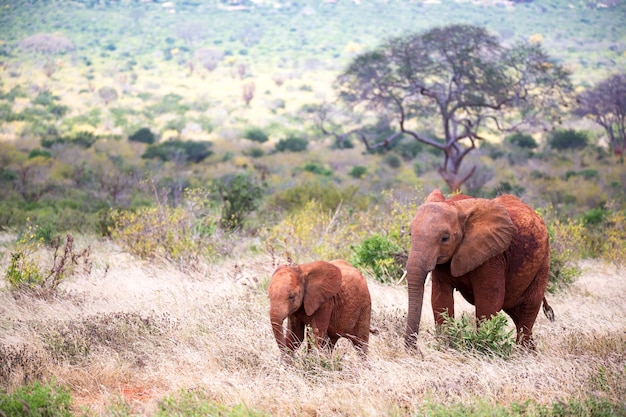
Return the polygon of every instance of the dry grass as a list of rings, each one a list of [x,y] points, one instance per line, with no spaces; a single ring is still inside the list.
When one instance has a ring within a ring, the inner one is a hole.
[[[206,267],[206,271],[183,273],[173,267],[144,263],[129,256],[111,243],[96,243],[93,251],[96,261],[90,275],[75,277],[62,284],[58,297],[46,301],[26,296],[16,297],[7,291],[0,291],[0,384],[9,389],[38,378],[51,379],[70,387],[77,407],[87,408],[97,415],[105,415],[114,404],[126,403],[134,415],[153,415],[160,400],[181,390],[197,390],[220,404],[233,405],[242,403],[251,409],[282,416],[321,415],[409,415],[425,402],[469,404],[479,399],[491,404],[506,405],[531,399],[543,405],[594,395],[614,401],[626,397],[626,283],[624,272],[593,262],[583,263],[583,276],[565,293],[549,297],[558,319],[552,324],[541,314],[535,328],[538,350],[536,354],[517,352],[510,361],[434,349],[433,322],[429,300],[425,300],[423,323],[418,352],[406,352],[402,346],[407,297],[404,286],[385,286],[369,281],[373,300],[373,324],[380,332],[371,338],[369,361],[362,362],[347,341],[340,341],[334,357],[299,352],[293,366],[280,365],[278,350],[270,332],[266,284],[275,266],[270,256],[264,254]],[[474,311],[468,304],[459,299],[457,311]]]

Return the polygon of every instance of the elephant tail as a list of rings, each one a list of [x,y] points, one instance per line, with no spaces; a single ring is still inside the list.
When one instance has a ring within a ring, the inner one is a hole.
[[[555,321],[555,316],[554,312],[552,308],[548,303],[544,295],[543,300],[543,309],[544,313],[549,320],[551,321]]]

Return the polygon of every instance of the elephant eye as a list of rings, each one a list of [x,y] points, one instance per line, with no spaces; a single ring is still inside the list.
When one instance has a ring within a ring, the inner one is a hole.
[[[441,241],[443,243],[445,243],[449,241],[450,239],[450,235],[446,234],[442,236]]]

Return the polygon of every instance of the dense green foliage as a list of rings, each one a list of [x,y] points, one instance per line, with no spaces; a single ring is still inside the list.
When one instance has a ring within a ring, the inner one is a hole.
[[[551,133],[548,139],[548,143],[551,148],[557,150],[575,149],[578,150],[584,148],[588,143],[588,138],[586,134],[572,129],[568,129],[564,130],[557,130]]]
[[[353,248],[354,254],[350,260],[353,265],[366,271],[370,271],[375,279],[383,283],[390,283],[397,282],[402,276],[406,263],[407,251],[388,238],[378,234],[373,234],[358,245]]]
[[[148,128],[143,127],[139,129],[128,137],[129,141],[139,142],[144,143],[151,145],[155,142],[156,138],[153,132]]]
[[[263,186],[259,184],[250,173],[237,173],[235,174],[227,174],[213,181],[213,189],[219,196],[222,202],[221,209],[221,217],[220,222],[223,228],[230,230],[234,230],[243,227],[245,217],[258,208],[263,192]]]

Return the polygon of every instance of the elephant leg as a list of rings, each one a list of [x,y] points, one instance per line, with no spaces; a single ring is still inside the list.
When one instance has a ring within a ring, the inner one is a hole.
[[[325,343],[324,340],[327,336],[332,311],[332,307],[331,303],[326,303],[321,306],[318,309],[315,313],[315,315],[312,319],[310,324],[314,335],[313,340],[318,348],[322,347]]]
[[[471,272],[470,280],[474,297],[474,301],[476,312],[476,318],[478,325],[481,321],[490,319],[503,309],[505,298],[505,275],[506,267],[504,257],[496,257],[489,263],[484,264],[475,270]]]
[[[448,317],[453,318],[455,313],[454,310],[454,304],[453,289],[452,285],[437,278],[433,272],[432,277],[432,291],[431,300],[434,317],[437,326],[442,325],[444,320],[443,313],[447,313]]]
[[[305,324],[301,321],[297,319],[290,318],[288,322],[288,330],[286,340],[286,345],[287,349],[293,352],[298,349],[304,339]]]
[[[543,297],[548,280],[549,268],[549,259],[539,270],[531,284],[526,290],[518,304],[512,308],[504,309],[513,320],[516,326],[517,332],[517,343],[534,351],[535,345],[532,335],[532,330],[543,301]]]
[[[505,311],[512,319],[515,324],[517,333],[516,343],[522,346],[534,350],[535,346],[532,334],[532,330],[535,320],[541,306],[534,307],[526,304],[523,304],[510,309],[505,309]]]
[[[363,357],[367,356],[370,331],[371,313],[371,306],[367,308],[362,312],[355,330],[355,335],[350,338],[353,345],[359,354]]]

